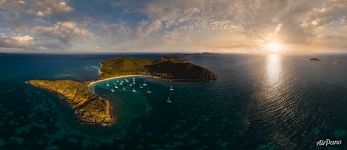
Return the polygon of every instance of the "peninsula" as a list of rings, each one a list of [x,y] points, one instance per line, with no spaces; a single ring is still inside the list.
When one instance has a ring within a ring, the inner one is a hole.
[[[101,62],[99,81],[111,79],[117,77],[121,77],[129,75],[152,76],[173,80],[186,81],[208,81],[217,79],[217,75],[211,71],[202,67],[189,62],[172,58],[149,59],[131,58],[117,58],[109,60]],[[90,86],[91,81],[83,82],[71,80],[29,80],[27,83],[35,87],[45,89],[58,95],[69,104],[69,105],[75,112],[76,116],[82,123],[107,126],[115,124],[118,118],[113,113],[111,104],[109,100],[100,97],[94,94]]]
[[[77,81],[69,80],[57,80],[53,81],[47,80],[31,80],[27,82],[36,87],[49,90],[50,91],[57,94],[68,103],[71,108],[75,110],[75,114],[79,120],[80,120],[84,123],[89,124],[97,124],[107,126],[114,124],[116,122],[117,118],[113,115],[111,110],[112,108],[110,101],[97,96],[93,94],[91,88],[89,88],[87,83]]]

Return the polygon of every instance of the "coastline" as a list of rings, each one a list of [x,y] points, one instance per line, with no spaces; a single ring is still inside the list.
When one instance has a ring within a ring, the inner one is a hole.
[[[106,81],[116,79],[131,77],[147,77],[156,78],[160,78],[160,77],[149,75],[122,75],[120,76],[112,77],[104,79],[93,81],[88,84],[89,87],[95,84]]]
[[[101,73],[102,63],[99,63],[100,66],[98,70],[98,76],[101,76],[102,72]]]
[[[105,100],[106,104],[105,109],[106,111],[106,115],[107,113],[110,117],[111,115],[111,118],[117,118],[117,119],[114,120],[114,122],[102,123],[100,124],[105,127],[106,126],[111,126],[115,124],[117,124],[116,121],[117,120],[119,119],[116,117],[115,113],[113,109],[113,105],[115,105],[109,100]]]
[[[35,87],[43,89],[55,94],[61,99],[67,103],[71,109],[75,111],[75,115],[78,120],[83,124],[87,124],[107,126],[111,126],[117,122],[117,116],[113,109],[113,103],[109,100],[99,96],[94,93],[92,89],[86,83],[78,81],[70,80],[60,80],[56,81],[46,80],[31,80],[26,82],[26,83]],[[69,88],[73,86],[75,88]]]

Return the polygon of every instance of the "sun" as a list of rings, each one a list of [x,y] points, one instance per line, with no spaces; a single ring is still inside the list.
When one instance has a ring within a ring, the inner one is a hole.
[[[270,42],[265,45],[266,50],[270,51],[271,52],[280,52],[284,50],[284,48],[283,44],[282,44],[278,42]]]

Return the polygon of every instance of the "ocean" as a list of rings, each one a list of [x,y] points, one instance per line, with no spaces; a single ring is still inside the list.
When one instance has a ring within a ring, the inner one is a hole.
[[[0,54],[0,149],[9,150],[20,150],[97,149],[183,149],[192,150],[267,149],[319,149],[323,148],[340,149],[346,149],[347,135],[347,71],[347,55],[278,55],[274,54],[266,55],[234,54],[203,55],[159,54],[56,55],[33,54]],[[127,85],[112,92],[107,84],[115,84],[116,80],[101,82],[93,86],[94,93],[110,100],[116,105],[116,111],[119,121],[114,127],[104,127],[80,124],[67,104],[57,96],[44,90],[33,87],[23,82],[34,79],[70,79],[82,81],[94,80],[98,78],[99,63],[103,60],[118,57],[157,58],[163,56],[172,56],[187,60],[210,69],[218,75],[218,80],[209,82],[179,82],[143,77],[136,77],[136,84],[132,88]],[[342,141],[342,144],[325,146],[317,145],[318,141],[327,139],[334,141]],[[310,57],[318,57],[322,61],[309,61]],[[141,89],[139,85],[144,83],[148,85]],[[168,90],[172,86],[174,90]]]

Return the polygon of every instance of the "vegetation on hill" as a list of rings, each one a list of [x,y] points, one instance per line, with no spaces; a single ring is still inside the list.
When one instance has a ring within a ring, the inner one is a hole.
[[[58,94],[59,96],[63,97],[72,109],[74,109],[77,116],[83,123],[92,124],[110,125],[115,123],[116,119],[110,110],[111,109],[111,105],[109,101],[96,96],[93,93],[86,83],[70,80],[58,80],[54,81],[46,80],[30,80],[28,83],[34,86],[51,91]]]
[[[101,62],[102,66],[100,70],[101,72],[100,78],[103,79],[117,76],[126,75],[151,75],[168,79],[180,80],[195,81],[203,81],[216,80],[218,76],[211,71],[207,69],[189,62],[175,59],[173,58],[162,58],[158,60],[152,59],[128,58],[116,58],[114,59],[108,60]]]

